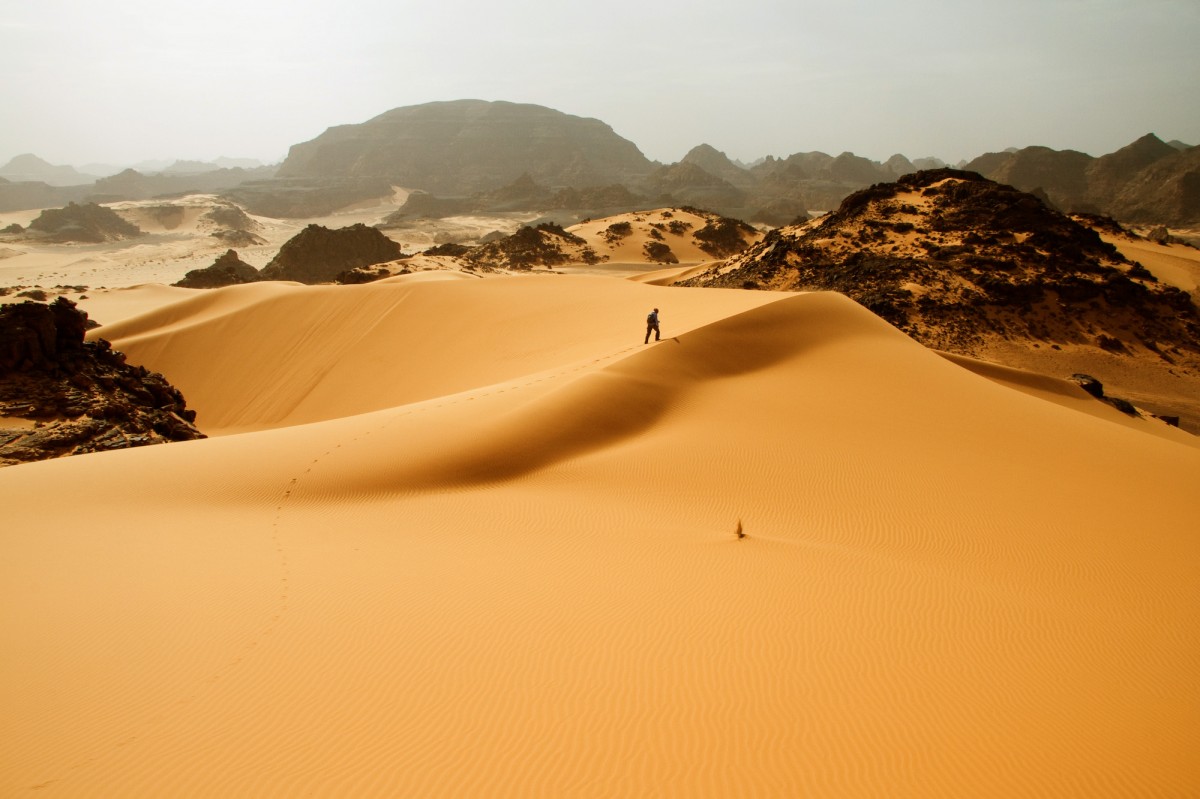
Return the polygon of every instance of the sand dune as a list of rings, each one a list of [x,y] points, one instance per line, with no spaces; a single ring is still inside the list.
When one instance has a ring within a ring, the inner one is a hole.
[[[0,470],[6,516],[0,572],[6,657],[0,664],[0,795],[257,796],[1189,796],[1200,783],[1195,762],[1200,548],[1193,495],[1200,451],[1065,387],[1003,370],[984,376],[926,350],[841,295],[674,289],[606,278],[548,275],[525,278],[390,281],[358,287],[241,286],[187,297],[103,328],[133,359],[170,374],[217,438],[31,464]],[[642,346],[640,321],[651,305],[662,307],[666,341]]]

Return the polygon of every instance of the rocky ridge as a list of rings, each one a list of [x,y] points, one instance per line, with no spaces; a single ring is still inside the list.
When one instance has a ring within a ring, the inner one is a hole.
[[[1153,134],[1147,134],[1123,148],[1098,158],[1076,151],[1034,146],[1008,152],[984,154],[966,164],[965,169],[1025,191],[1042,191],[1056,207],[1067,212],[1098,213],[1113,216],[1123,221],[1184,225],[1200,224],[1200,148],[1164,142]]]
[[[1128,260],[1090,229],[1052,209],[1036,197],[969,172],[943,169],[918,172],[892,183],[876,185],[848,197],[835,212],[809,224],[772,231],[760,243],[724,264],[684,283],[690,285],[796,290],[832,290],[845,293],[928,346],[975,355],[992,339],[1009,339],[1093,346],[1112,352],[1140,352],[1168,363],[1200,365],[1200,315],[1187,292],[1160,283],[1142,265]]]
[[[0,306],[0,467],[61,456],[204,438],[195,425],[195,412],[187,409],[185,399],[162,375],[126,363],[124,356],[103,339],[86,342],[87,316],[62,296],[50,304],[31,302]]]

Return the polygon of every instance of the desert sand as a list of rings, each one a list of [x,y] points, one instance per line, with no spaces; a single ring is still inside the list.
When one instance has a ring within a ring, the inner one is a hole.
[[[1189,796],[1199,791],[1200,542],[1195,494],[1200,458],[1195,438],[1153,420],[1127,417],[1064,381],[931,353],[843,296],[661,287],[678,269],[628,280],[575,274],[479,279],[426,273],[344,288],[261,283],[207,292],[141,287],[85,300],[104,337],[181,388],[211,439],[27,464],[2,470],[0,796],[782,796],[837,797]],[[649,308],[661,308],[664,341],[641,344]]]

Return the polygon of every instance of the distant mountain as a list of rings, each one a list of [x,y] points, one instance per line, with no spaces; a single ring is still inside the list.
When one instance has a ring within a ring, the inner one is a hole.
[[[93,195],[98,201],[107,202],[132,199],[147,199],[155,197],[188,193],[209,193],[229,190],[249,181],[264,180],[274,177],[274,167],[261,167],[256,169],[232,168],[192,173],[147,175],[132,169],[127,169],[118,174],[96,181]]]
[[[1128,221],[1185,226],[1200,223],[1200,147],[1193,148],[1159,159],[1138,173],[1126,183],[1109,206],[1112,215]]]
[[[73,166],[53,165],[33,154],[23,154],[15,157],[2,167],[0,167],[0,176],[12,182],[41,182],[53,186],[60,187],[86,185],[95,181],[96,176],[79,173]]]
[[[556,188],[593,186],[634,181],[648,174],[654,166],[635,146],[598,120],[581,118],[536,105],[470,100],[461,100],[398,108],[361,123],[331,128],[314,140],[293,146],[278,173],[279,178],[385,178],[409,188],[458,197],[503,186],[526,173],[540,184]]]
[[[160,174],[197,174],[216,171],[224,169],[233,169],[254,170],[265,166],[255,159],[235,158],[220,157],[213,161],[177,160],[160,170]]]
[[[258,159],[246,158],[234,158],[222,156],[214,159],[213,163],[219,168],[232,168],[255,169],[267,165]]]
[[[192,160],[177,160],[172,163],[160,171],[160,174],[168,175],[185,174],[195,174],[215,171],[222,168],[213,162],[196,161]]]
[[[691,162],[683,162],[658,168],[643,183],[647,193],[662,205],[683,204],[714,210],[744,207],[746,201],[745,192],[729,182]]]
[[[1089,164],[1086,170],[1087,192],[1088,200],[1098,208],[1109,206],[1111,202],[1140,172],[1158,161],[1178,154],[1179,150],[1165,143],[1153,134],[1148,134],[1114,153],[1102,156]]]
[[[0,212],[7,212],[19,210],[56,207],[72,202],[82,202],[92,191],[92,186],[53,186],[41,181],[24,181],[16,182],[0,177]]]
[[[1003,183],[1024,191],[1043,190],[1055,205],[1063,210],[1097,210],[1087,203],[1088,192],[1087,171],[1094,158],[1088,154],[1071,150],[1060,151],[1041,146],[1030,146],[1011,152],[985,154],[969,162],[965,167],[965,171],[974,171],[997,182]]]
[[[692,164],[700,168],[709,174],[717,177],[736,187],[745,189],[753,186],[756,180],[749,170],[736,164],[723,153],[706,144],[702,144],[693,148],[681,159],[680,164]]]
[[[1058,209],[1069,212],[1102,213],[1129,221],[1184,225],[1200,223],[1200,184],[1193,153],[1197,148],[1180,149],[1148,133],[1124,148],[1099,158],[1071,150],[1060,151],[1038,146],[1000,153],[988,153],[969,162],[965,167],[997,182],[1009,184],[1024,191],[1042,192]]]

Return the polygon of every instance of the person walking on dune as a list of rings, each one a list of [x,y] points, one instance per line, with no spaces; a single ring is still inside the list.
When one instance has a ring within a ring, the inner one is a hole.
[[[656,341],[660,340],[659,318],[658,317],[659,309],[655,307],[647,317],[647,329],[644,343],[648,343],[652,331]]]

